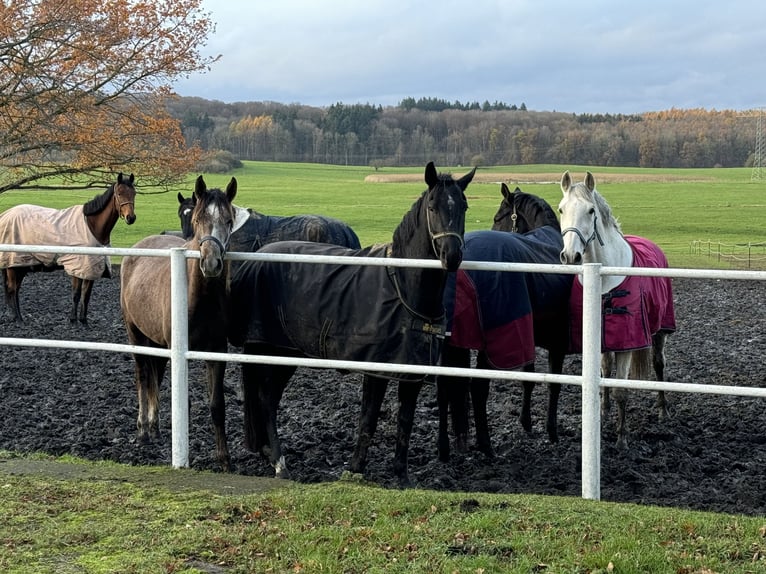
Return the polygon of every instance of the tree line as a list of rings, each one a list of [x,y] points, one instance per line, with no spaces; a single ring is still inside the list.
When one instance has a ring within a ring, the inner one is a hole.
[[[511,165],[543,163],[670,168],[699,167],[732,167],[752,165],[756,126],[754,119],[734,110],[675,109],[637,114],[580,114],[529,110],[524,103],[519,106],[502,103],[454,103],[434,98],[406,98],[395,106],[337,103],[325,108],[272,102],[248,102],[226,103],[198,98],[179,97],[170,103],[169,112],[180,120],[187,145],[198,145],[208,153],[225,151],[242,160],[326,163],[344,165],[369,165],[374,167],[420,165],[432,160],[442,165]]]

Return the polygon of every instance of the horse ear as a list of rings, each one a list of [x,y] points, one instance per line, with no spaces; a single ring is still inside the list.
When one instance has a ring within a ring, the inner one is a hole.
[[[207,188],[202,175],[201,175],[196,179],[194,194],[198,196],[206,192]]]
[[[117,178],[117,182],[118,184],[122,184],[123,177],[123,173],[121,172],[119,172]]]
[[[588,190],[592,192],[595,188],[595,179],[593,175],[588,170],[585,177],[584,182]]]
[[[185,200],[185,199],[181,192],[178,192],[177,197],[179,204],[183,204]]]
[[[570,171],[565,171],[563,175],[562,174],[561,184],[560,182],[561,189],[564,194],[568,191],[571,186],[571,178],[569,172]]]
[[[227,186],[226,191],[226,195],[230,202],[234,202],[233,201],[236,195],[237,189],[237,182],[236,178],[232,177],[231,180]]]
[[[501,193],[505,198],[510,200],[510,195],[511,193],[509,187],[503,182],[501,182]]]
[[[438,183],[438,175],[435,166],[433,162],[429,162],[425,169],[425,181],[429,189],[435,187]]]
[[[476,166],[470,172],[459,179],[457,183],[461,190],[465,191],[468,185],[472,180],[476,172]]]

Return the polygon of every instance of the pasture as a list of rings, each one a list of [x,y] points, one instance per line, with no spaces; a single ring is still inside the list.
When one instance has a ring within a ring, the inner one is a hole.
[[[690,243],[701,240],[731,244],[764,243],[763,223],[766,219],[766,182],[752,182],[750,168],[698,169],[653,169],[542,165],[526,166],[498,166],[479,168],[468,193],[469,210],[466,217],[466,231],[489,229],[501,199],[500,180],[546,199],[555,209],[561,197],[559,182],[564,171],[569,169],[574,180],[580,180],[588,168],[594,173],[600,191],[618,216],[625,233],[648,237],[663,248],[672,267],[729,267],[716,259],[690,253]],[[363,246],[390,241],[392,232],[417,196],[425,189],[422,165],[406,169],[358,167],[246,161],[244,167],[227,174],[203,174],[210,187],[224,187],[233,175],[238,181],[237,205],[252,208],[269,215],[321,214],[344,220],[357,232]],[[112,244],[117,247],[129,247],[147,235],[166,229],[179,229],[177,192],[190,196],[197,174],[190,174],[187,183],[167,193],[141,189],[141,175],[137,173],[136,225],[131,226],[117,225],[112,234]],[[89,190],[80,192],[13,191],[0,194],[0,212],[20,202],[59,208],[89,200],[97,191]],[[470,167],[440,166],[440,170],[459,176],[469,171]],[[766,267],[766,246],[753,250],[761,268]]]
[[[565,445],[572,455],[566,465],[561,462],[562,449],[539,449],[540,439],[507,441],[506,461],[520,476],[535,457],[548,458],[569,473],[565,497],[411,490],[403,491],[343,480],[318,485],[302,484],[254,494],[240,479],[206,472],[139,467],[75,462],[73,473],[52,476],[43,471],[15,474],[10,453],[0,451],[1,512],[6,519],[0,529],[0,567],[7,572],[355,572],[672,572],[693,573],[762,571],[766,553],[764,517],[706,513],[654,506],[649,494],[671,490],[679,482],[675,474],[648,474],[648,462],[666,458],[667,466],[685,468],[701,462],[702,473],[718,491],[733,485],[744,504],[764,505],[760,479],[750,480],[746,471],[762,477],[762,443],[742,430],[723,432],[713,424],[724,410],[742,420],[745,401],[729,399],[699,424],[700,443],[684,446],[702,399],[678,413],[671,428],[652,424],[642,439],[643,449],[627,469],[609,449],[604,480],[623,483],[642,504],[582,501],[577,496],[577,413],[571,415]],[[690,226],[688,237],[754,241],[763,237],[764,185],[749,182],[750,170],[630,171],[591,169],[626,231],[650,237],[666,249],[673,266],[710,267],[715,261],[688,257],[684,223]],[[17,409],[18,419],[0,434],[13,443],[39,433],[56,436],[58,447],[37,449],[54,454],[94,448],[103,454],[121,448],[135,454],[139,449],[129,442],[135,431],[134,391],[130,387],[130,365],[124,360],[87,354],[29,351],[38,365],[51,355],[56,375],[12,371],[19,361],[8,360],[0,386],[7,403],[11,389],[22,389],[28,410]],[[322,213],[350,222],[365,245],[386,240],[424,186],[421,166],[395,183],[365,181],[372,169],[303,165],[250,163],[234,174],[241,185],[236,202],[269,214]],[[513,175],[522,189],[545,197],[555,207],[560,196],[558,180],[566,168],[579,180],[586,168],[535,165],[526,172],[516,168],[481,170],[468,190],[467,230],[488,229],[500,199],[498,174]],[[709,359],[721,353],[709,339],[717,310],[688,345],[679,338],[675,380],[724,377],[746,353],[724,356],[711,367]],[[112,244],[125,247],[160,229],[178,229],[176,192],[142,196],[136,201],[136,226],[117,225]],[[324,444],[349,442],[335,419],[323,417],[331,432],[301,418],[294,433],[317,438],[305,455]],[[726,323],[715,326],[715,336],[727,340],[756,339],[728,307]],[[704,431],[750,447],[728,459],[706,457],[711,438]],[[722,297],[712,289],[694,308],[731,304],[738,310],[743,297]],[[125,334],[115,312],[95,321],[96,331],[112,330],[121,343]],[[34,200],[13,192],[0,195],[0,210],[17,202],[47,203],[48,194],[33,194]],[[39,315],[29,327],[56,337],[67,328]],[[54,379],[61,396],[40,397],[35,375]],[[196,389],[197,408],[207,428],[209,415],[201,389]],[[205,175],[208,185],[224,187],[231,175]],[[58,208],[89,199],[93,191],[59,202]],[[343,453],[320,452],[323,458],[334,455],[333,470],[341,469]],[[103,398],[102,407],[80,398],[80,391]],[[760,353],[748,378],[758,385]],[[468,458],[455,475],[467,474],[475,462]],[[505,413],[508,429],[520,433],[514,417]],[[687,369],[679,375],[677,363],[688,353]],[[539,484],[528,490],[511,483],[516,492],[540,492]],[[73,403],[82,407],[78,419],[66,407]],[[195,174],[180,192],[190,194]],[[449,170],[459,176],[469,170],[455,167]],[[240,454],[241,468],[253,459]],[[94,430],[109,417],[106,430]],[[703,505],[713,495],[699,494]],[[131,399],[116,398],[124,389]],[[387,469],[389,456],[378,456]],[[698,484],[678,487],[691,492]],[[436,457],[430,449],[421,459]],[[96,285],[97,297],[107,286]],[[116,425],[110,415],[125,419]]]

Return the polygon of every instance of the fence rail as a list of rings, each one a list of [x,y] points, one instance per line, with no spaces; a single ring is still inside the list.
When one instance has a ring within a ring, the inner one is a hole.
[[[169,357],[171,367],[172,467],[188,467],[188,360],[216,360],[245,363],[261,363],[347,370],[462,376],[478,378],[565,384],[580,386],[582,395],[582,497],[589,499],[600,499],[600,388],[605,387],[621,387],[650,391],[657,390],[766,398],[766,388],[728,386],[602,378],[600,373],[601,325],[600,287],[602,275],[629,275],[703,279],[726,279],[756,281],[766,281],[766,271],[691,269],[658,269],[623,267],[606,267],[596,263],[578,266],[478,262],[464,261],[461,268],[494,271],[580,274],[583,282],[583,339],[582,370],[580,375],[565,375],[443,367],[374,362],[365,362],[191,351],[188,347],[186,258],[199,258],[199,252],[182,248],[164,249],[108,248],[44,246],[23,246],[0,244],[0,250],[30,253],[70,253],[91,255],[171,257],[171,311],[173,319],[171,349],[160,349],[101,342],[88,342],[48,339],[0,338],[0,345],[57,348],[141,354]],[[439,261],[256,253],[231,253],[226,256],[233,260],[299,261],[305,263],[333,263],[359,265],[440,268]]]
[[[689,253],[695,255],[701,255],[713,258],[720,262],[727,262],[732,266],[737,268],[756,269],[761,269],[766,268],[766,242],[759,242],[737,243],[731,244],[718,241],[704,240],[695,240],[689,243]]]

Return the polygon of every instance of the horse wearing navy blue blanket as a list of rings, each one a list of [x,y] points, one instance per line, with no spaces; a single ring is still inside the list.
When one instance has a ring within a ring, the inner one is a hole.
[[[298,240],[339,245],[352,249],[360,249],[361,245],[358,237],[351,227],[344,222],[327,216],[308,214],[289,216],[266,215],[252,209],[235,206],[235,223],[229,248],[229,252],[253,252],[264,245],[279,241]],[[185,199],[180,192],[178,196],[179,205],[178,214],[181,224],[181,234],[186,240],[192,235],[191,216],[195,201],[195,195]],[[237,260],[233,265],[233,272],[239,264]]]
[[[302,241],[277,242],[266,245],[257,253],[283,253],[426,259],[441,260],[441,268],[408,268],[316,263],[290,263],[261,260],[244,262],[233,276],[231,287],[233,309],[238,309],[230,333],[230,342],[250,354],[271,354],[345,360],[438,365],[445,325],[443,293],[448,272],[457,270],[461,262],[467,200],[464,193],[476,170],[456,180],[447,174],[438,174],[432,162],[425,169],[426,190],[415,202],[395,231],[390,244],[358,250]],[[285,386],[296,369],[292,366],[242,363],[242,379],[246,447],[266,455],[279,477],[289,476],[277,431],[277,411]],[[362,407],[356,448],[349,466],[353,472],[362,472],[391,374],[367,373],[363,377]],[[407,483],[407,454],[416,398],[422,384],[422,375],[401,375],[399,389],[401,402],[394,473]]]
[[[448,320],[448,337],[444,346],[442,362],[443,366],[470,367],[470,350],[477,350],[477,367],[491,369],[519,369],[534,371],[535,346],[548,349],[549,372],[560,374],[569,344],[569,297],[572,281],[572,275],[547,273],[459,270],[455,276],[451,276],[445,290],[445,304]],[[469,261],[558,264],[562,243],[558,221],[551,207],[539,197],[516,190],[512,192],[502,184],[503,200],[497,213],[493,230],[469,232],[465,235],[464,260]],[[477,449],[492,455],[486,408],[490,382],[486,379],[466,379],[458,377],[439,377],[438,392],[440,418],[439,435],[439,455],[442,460],[449,459],[449,440],[447,432],[448,413],[451,409],[458,450],[466,450],[468,429],[465,401],[470,388],[476,431]],[[557,408],[560,384],[550,384],[547,426],[550,441],[557,442]],[[531,431],[531,395],[535,384],[525,380],[521,420],[524,430]]]

